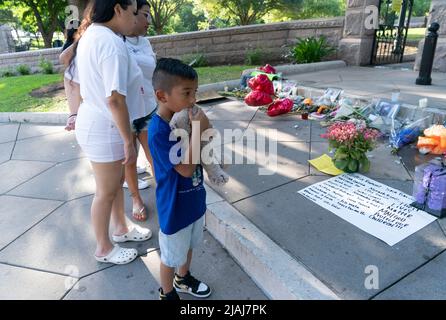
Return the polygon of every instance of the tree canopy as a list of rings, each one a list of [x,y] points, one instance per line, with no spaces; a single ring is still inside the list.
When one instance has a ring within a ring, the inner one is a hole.
[[[61,28],[61,22],[65,13],[65,8],[68,4],[66,0],[0,0],[0,6],[3,8],[13,8],[14,15],[19,19],[24,30],[33,32],[33,29],[37,29],[40,33],[44,41],[45,47],[49,48],[52,47],[52,41],[54,32],[59,28]]]
[[[261,20],[266,15],[272,11],[276,10],[281,12],[298,10],[304,1],[302,0],[196,0],[196,2],[199,6],[203,7],[210,19],[224,18],[235,21],[238,25],[246,25],[253,24]]]
[[[147,0],[150,5],[150,13],[152,21],[152,25],[157,34],[162,34],[164,29],[168,24],[173,16],[187,3],[187,0]]]
[[[345,9],[346,0],[148,0],[151,7],[151,34],[157,34],[183,32],[250,24],[285,21],[292,19],[303,19],[336,16],[343,16]],[[0,0],[0,9],[11,9],[13,17],[6,10],[3,14],[9,19],[14,18],[23,30],[42,35],[46,47],[51,47],[53,33],[63,27],[67,14],[64,10],[68,4],[77,6],[81,15],[89,0]],[[429,8],[431,0],[417,0],[414,12],[425,12]]]

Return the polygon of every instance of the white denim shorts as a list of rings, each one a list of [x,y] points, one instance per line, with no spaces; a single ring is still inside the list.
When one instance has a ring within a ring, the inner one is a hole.
[[[171,235],[166,235],[160,229],[159,234],[159,242],[161,254],[161,262],[168,267],[177,268],[182,266],[186,263],[188,251],[197,247],[203,241],[203,231],[205,219],[205,214],[202,217],[193,223],[186,227]]]
[[[75,132],[77,141],[84,153],[90,161],[101,163],[106,163],[118,161],[125,158],[124,147],[124,142],[115,123],[107,118],[107,117],[93,110],[93,108],[81,105],[76,120],[76,127]]]

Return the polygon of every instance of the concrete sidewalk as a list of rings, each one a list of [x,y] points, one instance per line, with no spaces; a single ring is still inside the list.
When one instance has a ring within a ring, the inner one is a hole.
[[[396,64],[391,66],[369,67],[351,67],[322,71],[305,74],[288,76],[287,78],[298,81],[310,87],[319,88],[335,87],[344,89],[346,93],[367,99],[378,98],[391,98],[391,94],[394,89],[400,89],[400,100],[408,104],[417,105],[420,99],[425,98],[429,99],[428,107],[430,107],[446,110],[446,73],[432,73],[432,77],[433,81],[431,86],[424,86],[416,85],[415,82],[419,74],[411,69],[403,68],[398,68]]]
[[[436,269],[436,282],[444,284],[441,270],[445,265],[438,265],[434,260],[446,250],[446,238],[444,232],[444,221],[439,220],[435,222],[392,247],[339,218],[335,215],[301,196],[298,191],[310,185],[331,178],[311,168],[307,161],[328,152],[328,144],[319,137],[323,131],[318,122],[300,120],[298,116],[286,116],[270,119],[258,110],[252,110],[238,102],[226,102],[212,108],[208,113],[219,128],[230,126],[242,128],[274,128],[279,131],[278,144],[278,172],[271,176],[259,176],[257,172],[259,165],[232,165],[227,170],[232,178],[227,186],[214,189],[239,212],[294,260],[289,261],[292,266],[297,262],[325,285],[313,291],[313,298],[320,298],[323,292],[331,291],[325,298],[333,295],[342,299],[369,299],[384,295],[393,298],[406,298],[408,294],[419,299],[446,298],[446,288],[433,293],[423,286],[424,277],[419,280],[409,292],[399,287],[401,280],[413,273],[428,262],[428,266]],[[390,149],[383,145],[371,153],[371,170],[366,176],[407,193],[411,195],[413,182],[411,173],[406,169],[397,156],[391,155]],[[369,290],[364,286],[366,266],[377,266],[380,271],[380,290]],[[299,297],[299,288],[304,288],[296,278],[285,277],[282,281]],[[264,259],[269,266],[268,274],[273,275],[288,267],[279,266],[277,262]],[[242,265],[253,274],[258,267],[246,261]],[[251,120],[243,121],[239,115],[251,113]],[[425,290],[430,294],[421,294],[418,290]],[[216,206],[211,206],[209,210],[213,211]],[[275,292],[273,287],[267,290]]]
[[[245,130],[278,129],[278,171],[272,176],[258,176],[258,165],[234,165],[227,168],[232,180],[224,187],[214,188],[231,206],[211,205],[210,210],[215,213],[220,224],[208,228],[241,263],[245,270],[255,279],[274,278],[274,284],[262,283],[262,288],[273,297],[324,299],[446,299],[446,291],[441,269],[446,267],[444,252],[446,248],[445,227],[444,220],[438,220],[392,247],[366,233],[306,199],[297,193],[301,189],[331,177],[314,170],[307,161],[328,152],[328,143],[319,137],[326,130],[316,121],[302,121],[298,115],[287,115],[271,118],[256,108],[248,107],[240,102],[228,100],[207,105],[207,114],[221,133],[226,128]],[[429,97],[429,107],[446,110],[446,75],[441,73],[432,74],[434,86],[415,86],[416,72],[392,67],[368,68],[352,67],[288,76],[306,86],[321,89],[336,87],[344,89],[346,94],[369,100],[373,98],[390,98],[394,89],[401,90],[400,101],[417,106],[419,99]],[[390,149],[385,144],[369,154],[372,164],[371,171],[365,175],[408,194],[412,194],[414,162],[420,163],[429,160],[431,156],[422,156],[406,147],[401,154],[403,158],[391,154]],[[369,291],[364,284],[367,276],[365,269],[369,266],[376,266],[380,272],[379,289]],[[229,227],[221,228],[224,220],[244,221],[237,216],[242,215],[251,226],[253,236]],[[256,235],[259,231],[271,241],[268,249],[262,250],[255,243],[263,243],[263,237]],[[241,244],[248,244],[248,248],[240,249],[227,239],[229,233]],[[297,277],[283,276],[283,271],[296,270]],[[278,248],[282,251],[280,261],[268,258],[276,255]],[[264,258],[257,259],[248,252],[256,252]],[[258,259],[263,261],[261,272]],[[233,212],[229,216],[224,212]],[[257,240],[247,241],[251,237]]]
[[[93,257],[95,243],[89,212],[95,185],[90,166],[77,144],[73,133],[67,133],[62,126],[46,126],[27,124],[9,124],[0,126],[0,299],[158,299],[159,271],[158,223],[154,203],[154,186],[153,178],[145,176],[152,186],[141,193],[149,209],[149,220],[139,225],[151,228],[154,235],[151,240],[141,243],[127,243],[126,247],[136,247],[141,255],[135,262],[121,266],[97,263]],[[242,300],[267,299],[267,297],[246,274],[228,253],[210,234],[206,231],[204,245],[195,252],[192,269],[197,277],[206,281],[215,291],[209,299],[238,299]],[[130,220],[131,204],[129,193],[125,188],[126,211]],[[211,204],[220,200],[210,189],[207,200]],[[183,299],[192,299],[183,295]]]
[[[248,107],[242,102],[226,99],[201,105],[215,126],[222,134],[224,129],[241,129],[234,139],[239,141],[247,129],[276,129],[278,133],[278,169],[276,175],[258,176],[259,165],[232,165],[227,168],[231,181],[226,185],[208,193],[207,240],[202,252],[197,254],[194,267],[215,289],[214,299],[409,299],[446,299],[446,281],[442,275],[446,265],[446,225],[444,220],[438,220],[391,247],[296,193],[308,185],[331,178],[311,168],[307,161],[328,152],[328,145],[319,135],[325,131],[317,121],[303,121],[296,114],[270,118],[257,108]],[[0,126],[0,278],[6,289],[0,291],[0,297],[73,298],[157,299],[157,236],[138,247],[142,256],[140,260],[127,266],[102,266],[89,258],[94,249],[94,238],[90,229],[88,214],[94,183],[88,163],[83,157],[72,134],[65,133],[60,126],[10,124]],[[292,76],[308,86],[317,88],[342,87],[347,93],[364,97],[389,97],[393,88],[400,88],[402,101],[416,105],[419,99],[428,96],[432,107],[446,108],[446,74],[434,74],[434,86],[424,87],[414,86],[416,73],[409,71],[351,67]],[[402,163],[399,157],[391,154],[387,146],[383,145],[371,153],[371,170],[366,176],[411,195],[413,182],[413,166]],[[379,268],[379,289],[367,289],[364,283],[367,276],[366,267],[371,265]],[[151,215],[147,224],[156,232],[157,224],[153,202],[154,186],[151,180],[152,187],[142,193],[148,202]],[[81,279],[74,291],[66,289],[65,284],[70,282],[66,275],[74,274]],[[426,161],[429,157],[417,156],[417,161]],[[403,157],[414,157],[410,149]],[[225,143],[229,148],[233,148],[231,139]],[[126,210],[130,211],[130,204],[127,196]]]

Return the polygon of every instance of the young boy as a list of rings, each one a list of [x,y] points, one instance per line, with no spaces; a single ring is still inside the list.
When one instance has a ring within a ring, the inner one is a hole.
[[[194,164],[192,160],[192,153],[200,152],[200,138],[203,131],[209,128],[209,121],[201,110],[194,115],[189,109],[189,116],[192,124],[192,129],[189,146],[181,156],[181,162],[174,159],[178,155],[177,148],[173,148],[178,142],[169,140],[171,132],[169,123],[174,113],[193,106],[196,101],[195,97],[198,86],[198,75],[193,68],[176,59],[164,58],[158,61],[153,77],[153,84],[158,104],[158,111],[152,118],[149,129],[149,147],[152,154],[157,185],[156,190],[156,200],[160,225],[159,240],[161,254],[160,275],[161,281],[160,300],[175,300],[180,299],[176,291],[187,293],[197,297],[206,298],[211,294],[211,289],[204,283],[194,278],[189,272],[192,256],[192,249],[202,242],[204,222],[204,215],[206,211],[206,194],[203,184],[203,171],[201,165]]]

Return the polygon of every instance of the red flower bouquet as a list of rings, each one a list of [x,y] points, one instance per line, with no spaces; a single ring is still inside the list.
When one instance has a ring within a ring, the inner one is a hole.
[[[290,99],[287,98],[283,99],[277,99],[274,103],[270,105],[267,111],[267,114],[272,117],[287,113],[291,111],[294,105],[294,102]]]

